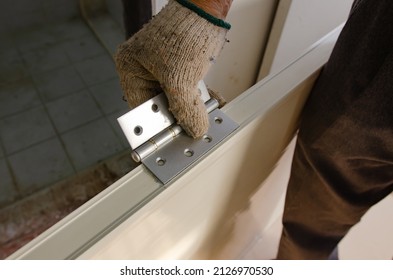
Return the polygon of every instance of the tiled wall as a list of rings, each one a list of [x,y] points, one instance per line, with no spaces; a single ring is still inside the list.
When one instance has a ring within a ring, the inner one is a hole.
[[[29,27],[43,24],[50,22],[69,19],[79,15],[78,0],[0,0],[0,34],[13,32],[16,30],[25,29]]]

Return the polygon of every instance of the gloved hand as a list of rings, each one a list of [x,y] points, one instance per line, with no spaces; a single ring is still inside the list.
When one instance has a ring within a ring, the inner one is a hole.
[[[131,107],[137,106],[158,94],[164,91],[169,103],[169,109],[173,114],[179,125],[192,137],[199,138],[205,134],[209,126],[208,116],[205,106],[199,96],[197,84],[205,75],[220,53],[226,41],[226,34],[230,27],[229,24],[206,13],[196,6],[186,0],[170,0],[166,7],[137,33],[127,41],[120,45],[115,56],[116,65],[124,95]],[[216,96],[219,101],[223,102],[223,98]]]

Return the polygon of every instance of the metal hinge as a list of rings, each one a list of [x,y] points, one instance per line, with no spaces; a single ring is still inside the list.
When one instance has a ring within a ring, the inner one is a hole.
[[[168,109],[168,105],[165,94],[161,94],[149,100],[117,119],[132,149],[132,158],[137,162],[141,162],[164,184],[166,184],[199,159],[238,128],[238,124],[228,117],[219,109],[217,100],[211,98],[203,81],[200,81],[198,85],[202,99],[205,103],[209,116],[210,126],[208,132],[200,139],[194,139],[185,134],[181,127],[175,123],[175,119]]]

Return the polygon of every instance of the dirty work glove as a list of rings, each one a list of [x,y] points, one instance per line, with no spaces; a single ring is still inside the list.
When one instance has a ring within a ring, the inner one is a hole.
[[[199,138],[205,134],[209,126],[208,115],[204,104],[199,95],[197,84],[204,77],[211,65],[215,61],[226,41],[226,33],[231,28],[229,24],[208,14],[190,2],[183,0],[170,0],[166,7],[137,33],[127,41],[120,45],[115,56],[116,65],[124,95],[131,107],[137,106],[164,91],[168,99],[169,109],[173,114],[180,126],[192,137]],[[220,96],[217,100],[224,101]]]

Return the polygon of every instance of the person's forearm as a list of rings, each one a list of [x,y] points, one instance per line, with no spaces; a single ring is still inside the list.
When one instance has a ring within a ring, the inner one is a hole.
[[[191,0],[189,1],[193,3],[202,9],[206,12],[220,19],[225,19],[227,15],[232,4],[233,0]]]

